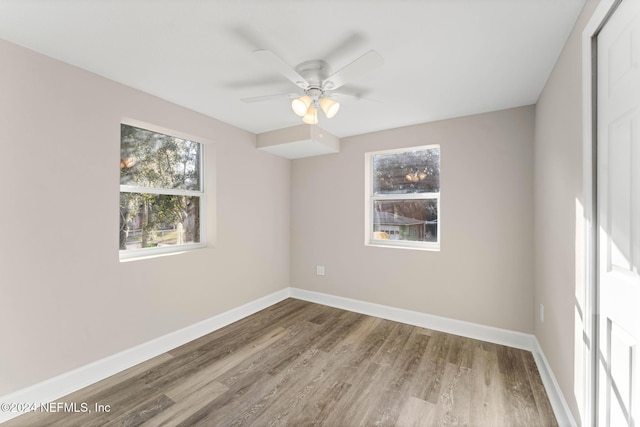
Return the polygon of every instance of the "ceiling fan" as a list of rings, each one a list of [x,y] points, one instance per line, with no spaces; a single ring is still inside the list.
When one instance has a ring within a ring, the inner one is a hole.
[[[294,113],[301,117],[303,122],[309,124],[318,124],[318,109],[322,110],[328,118],[332,118],[338,111],[340,104],[331,98],[335,90],[371,71],[381,66],[384,62],[383,58],[376,51],[371,50],[362,55],[346,66],[334,73],[328,63],[322,60],[311,60],[300,63],[295,68],[290,66],[272,52],[268,50],[257,50],[252,53],[273,70],[277,71],[304,91],[304,95],[293,93],[270,95],[247,98],[241,100],[250,103],[286,97],[292,99],[291,104]]]

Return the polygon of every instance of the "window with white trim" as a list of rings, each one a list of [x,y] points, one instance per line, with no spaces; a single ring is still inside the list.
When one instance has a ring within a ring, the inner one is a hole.
[[[365,244],[370,245],[439,250],[440,244],[440,147],[436,145],[424,146],[365,153],[366,189],[365,226]]]
[[[206,203],[203,185],[203,144],[126,124],[121,124],[120,191],[120,220],[119,241],[120,257],[123,258],[180,251],[205,246],[204,213]]]

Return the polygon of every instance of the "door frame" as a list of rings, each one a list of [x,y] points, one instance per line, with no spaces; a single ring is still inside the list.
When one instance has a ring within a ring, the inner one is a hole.
[[[599,346],[598,321],[598,278],[597,211],[597,35],[623,0],[601,0],[584,29],[582,35],[583,137],[583,163],[584,255],[584,284],[583,343],[584,388],[583,397],[584,411],[582,415],[582,425],[596,427],[597,423],[598,393],[598,350]]]

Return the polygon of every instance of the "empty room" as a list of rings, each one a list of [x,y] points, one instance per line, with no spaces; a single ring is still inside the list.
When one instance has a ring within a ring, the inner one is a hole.
[[[0,0],[0,167],[2,242],[0,246],[0,424],[8,426],[270,426],[636,426],[640,424],[640,188],[640,0],[247,0],[85,0]]]

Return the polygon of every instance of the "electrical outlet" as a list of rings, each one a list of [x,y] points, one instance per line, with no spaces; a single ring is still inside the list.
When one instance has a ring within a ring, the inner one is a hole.
[[[319,276],[324,276],[325,274],[325,266],[317,265],[316,268],[316,274]]]
[[[544,305],[542,304],[540,304],[540,319],[541,323],[544,323]]]

